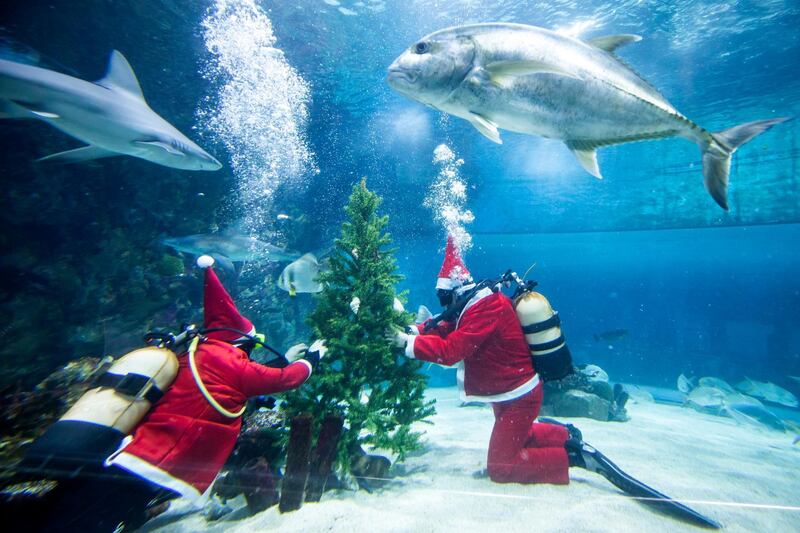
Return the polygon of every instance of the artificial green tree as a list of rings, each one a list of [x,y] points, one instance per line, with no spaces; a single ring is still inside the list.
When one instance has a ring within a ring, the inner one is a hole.
[[[400,329],[412,321],[411,314],[393,309],[396,284],[403,278],[398,273],[389,234],[384,231],[389,217],[376,215],[381,199],[367,188],[363,180],[355,186],[345,209],[348,219],[343,225],[329,260],[329,268],[318,276],[325,289],[317,296],[317,305],[308,322],[316,338],[325,339],[329,350],[316,374],[287,400],[290,412],[310,412],[318,422],[331,415],[343,417],[345,426],[338,447],[338,465],[348,471],[350,458],[365,444],[393,452],[402,460],[408,452],[418,448],[420,434],[411,430],[411,424],[434,414],[433,402],[423,398],[426,381],[419,362],[405,358],[385,337],[390,328]],[[361,301],[356,313],[351,306],[355,296]]]

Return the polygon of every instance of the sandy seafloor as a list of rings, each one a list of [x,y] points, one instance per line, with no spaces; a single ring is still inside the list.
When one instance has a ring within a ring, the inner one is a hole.
[[[177,501],[171,510],[143,527],[152,531],[228,531],[245,532],[275,530],[283,532],[339,531],[344,532],[432,532],[436,531],[567,532],[650,532],[701,531],[627,497],[599,475],[576,468],[571,469],[569,486],[497,484],[478,474],[485,468],[486,452],[494,415],[489,406],[462,407],[455,388],[429,389],[429,396],[437,400],[437,414],[431,419],[433,425],[419,424],[427,448],[393,467],[394,480],[376,492],[327,491],[320,503],[304,505],[299,511],[280,515],[276,506],[249,518],[234,520],[239,511],[216,522],[207,522],[201,513],[186,514],[186,506]],[[784,532],[800,531],[800,444],[792,445],[793,435],[759,427],[739,425],[732,419],[703,414],[681,406],[632,401],[627,405],[631,420],[625,423],[603,422],[580,418],[568,419],[582,430],[585,439],[636,478],[720,522],[726,531],[757,531]]]

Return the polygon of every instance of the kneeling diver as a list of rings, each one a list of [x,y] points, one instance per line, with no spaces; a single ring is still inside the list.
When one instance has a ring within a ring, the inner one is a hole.
[[[499,280],[474,282],[451,235],[447,242],[444,261],[436,283],[437,296],[445,310],[442,314],[404,332],[390,333],[389,337],[403,352],[406,357],[447,366],[458,365],[457,380],[462,400],[491,403],[495,418],[488,450],[487,471],[491,480],[500,483],[536,483],[569,484],[569,467],[580,467],[598,473],[626,492],[636,497],[653,498],[667,510],[706,527],[720,527],[717,523],[631,478],[598,451],[583,441],[580,431],[573,426],[546,419],[536,421],[543,399],[542,380],[562,378],[573,370],[571,357],[560,329],[560,319],[543,296],[531,290],[536,283],[523,281],[510,271]],[[515,303],[499,290],[501,284],[518,283]]]
[[[110,427],[90,428],[103,441],[98,449],[121,440],[117,450],[98,461],[93,453],[84,464],[57,478],[59,484],[54,497],[42,503],[44,508],[33,509],[25,519],[26,531],[128,531],[140,527],[148,518],[147,509],[157,503],[181,496],[200,506],[205,500],[205,495],[233,449],[241,428],[241,416],[249,398],[297,388],[307,380],[326,350],[320,340],[305,350],[292,350],[289,364],[280,369],[256,363],[248,357],[258,341],[253,324],[239,312],[212,268],[213,258],[202,256],[197,264],[205,269],[204,306],[204,328],[193,338],[189,349],[179,356],[174,380],[127,437]],[[30,470],[36,470],[37,461],[44,475],[63,457],[63,447],[93,424],[62,420],[53,425],[40,440],[34,443],[25,460]]]

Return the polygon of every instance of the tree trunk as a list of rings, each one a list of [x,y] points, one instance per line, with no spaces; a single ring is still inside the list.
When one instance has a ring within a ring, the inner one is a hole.
[[[331,470],[331,466],[335,458],[338,444],[342,431],[344,418],[336,416],[328,416],[323,422],[317,444],[312,454],[310,471],[305,502],[319,502]]]
[[[279,509],[281,513],[297,510],[301,507],[306,480],[308,475],[312,425],[312,415],[304,413],[292,418],[287,454],[285,473],[282,483],[281,494]]]

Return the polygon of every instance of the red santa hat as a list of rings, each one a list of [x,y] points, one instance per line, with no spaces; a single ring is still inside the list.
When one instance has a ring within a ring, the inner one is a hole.
[[[251,335],[256,333],[254,325],[246,318],[240,314],[231,297],[224,287],[213,269],[214,260],[211,256],[205,255],[198,258],[197,265],[205,270],[204,299],[204,328],[232,328]],[[229,331],[217,331],[206,334],[208,338],[230,343],[247,338],[237,333]]]
[[[437,279],[436,288],[448,290],[456,289],[468,283],[472,283],[472,278],[470,273],[463,261],[459,250],[454,241],[452,234],[448,236],[444,260]]]

